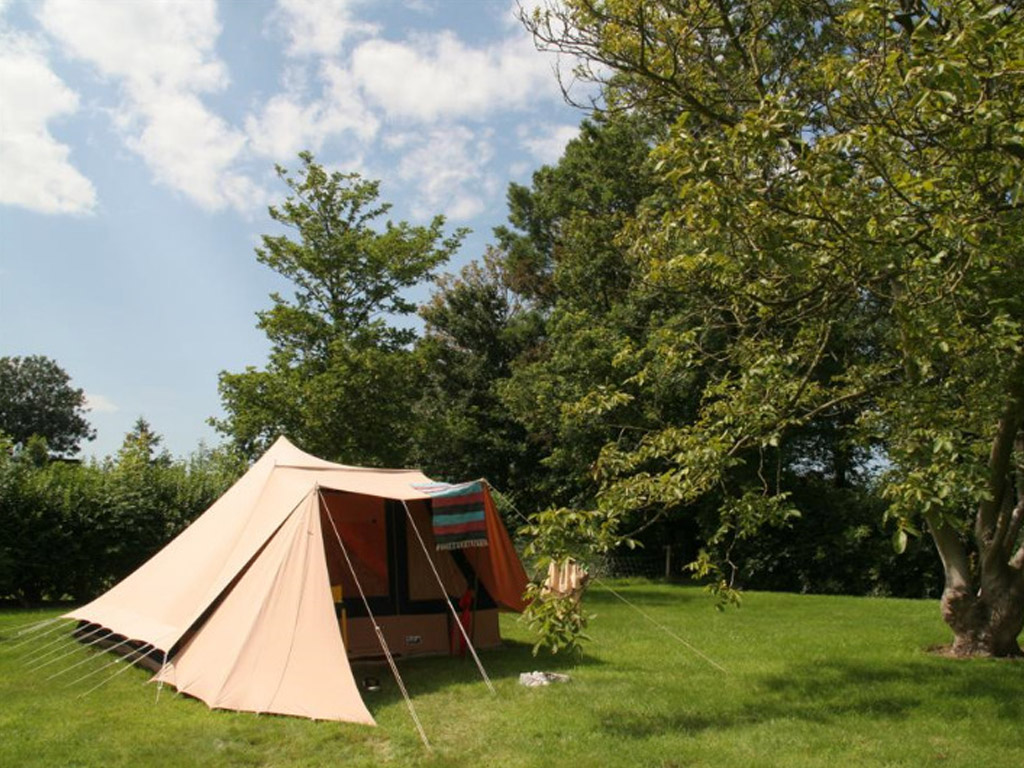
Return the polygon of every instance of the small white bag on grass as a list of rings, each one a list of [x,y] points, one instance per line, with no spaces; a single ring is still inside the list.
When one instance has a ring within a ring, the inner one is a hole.
[[[519,683],[524,686],[529,687],[545,686],[555,682],[564,683],[570,681],[570,676],[566,674],[555,673],[551,672],[534,671],[520,674]]]

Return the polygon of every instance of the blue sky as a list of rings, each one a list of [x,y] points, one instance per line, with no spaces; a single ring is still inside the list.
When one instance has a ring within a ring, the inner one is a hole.
[[[255,312],[268,306],[268,293],[288,288],[254,259],[259,234],[274,231],[265,209],[285,191],[272,172],[275,162],[295,168],[297,151],[310,148],[324,165],[382,180],[382,197],[394,203],[391,217],[421,223],[437,213],[473,230],[450,271],[481,255],[494,227],[506,218],[504,194],[510,180],[527,184],[534,168],[557,159],[583,115],[563,102],[552,55],[539,53],[514,16],[514,0],[118,0],[0,0],[0,355],[42,354],[56,359],[88,395],[98,439],[84,446],[85,456],[113,453],[136,418],[145,416],[178,456],[220,439],[204,422],[220,412],[216,374],[264,364],[268,345],[255,326]]]

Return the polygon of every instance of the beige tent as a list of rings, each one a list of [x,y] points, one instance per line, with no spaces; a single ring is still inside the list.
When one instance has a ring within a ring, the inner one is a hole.
[[[419,471],[370,469],[333,464],[304,453],[282,438],[203,515],[143,566],[96,600],[65,615],[86,627],[103,628],[161,665],[156,678],[216,708],[273,713],[373,724],[353,677],[348,658],[382,654],[373,624],[374,618],[394,655],[447,652],[453,647],[457,622],[467,628],[476,647],[498,644],[497,610],[521,610],[526,576],[484,484],[479,540],[464,548],[438,549],[443,537],[436,526],[437,487]],[[451,602],[458,602],[463,615],[452,617]]]

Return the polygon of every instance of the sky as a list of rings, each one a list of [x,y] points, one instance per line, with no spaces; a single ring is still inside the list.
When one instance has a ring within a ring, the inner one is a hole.
[[[266,209],[286,193],[273,167],[298,168],[297,153],[308,148],[325,167],[381,180],[382,198],[394,204],[390,218],[423,224],[438,213],[473,230],[447,272],[479,257],[506,216],[505,193],[509,182],[529,183],[533,170],[558,158],[584,115],[563,101],[554,54],[538,52],[515,16],[515,0],[0,0],[0,355],[44,355],[56,360],[86,394],[97,439],[83,445],[83,456],[112,455],[139,416],[146,418],[174,455],[222,440],[206,421],[221,414],[217,373],[265,365],[268,346],[254,314],[270,305],[268,293],[289,290],[283,280],[256,262],[253,250],[261,234],[276,232]],[[411,298],[426,301],[430,289],[421,285]]]

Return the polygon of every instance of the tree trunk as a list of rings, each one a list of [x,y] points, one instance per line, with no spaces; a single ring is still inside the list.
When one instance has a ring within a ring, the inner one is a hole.
[[[930,531],[943,564],[945,575],[945,586],[941,600],[941,615],[955,635],[951,650],[955,656],[973,656],[1017,657],[1023,654],[1017,638],[1024,627],[1024,574],[1021,569],[991,556],[983,547],[974,567],[958,534],[945,522],[932,518],[929,522]]]
[[[990,579],[987,587],[975,592],[947,588],[942,595],[941,606],[943,618],[954,632],[954,641],[951,650],[954,655],[963,657],[972,656],[1017,657],[1023,655],[1017,639],[1024,627],[1024,595],[1018,578],[1014,584],[1012,579],[998,580]]]
[[[1020,479],[1020,452],[1024,436],[1024,354],[1023,350],[1009,372],[1005,401],[993,438],[988,461],[988,494],[979,503],[973,526],[973,550],[977,556],[973,563],[956,532],[943,520],[931,517],[928,522],[945,570],[945,587],[941,603],[942,617],[955,633],[952,650],[955,655],[1022,656],[1018,638],[1024,626],[1024,546],[1019,543],[1021,529],[1024,524],[1024,503]]]

